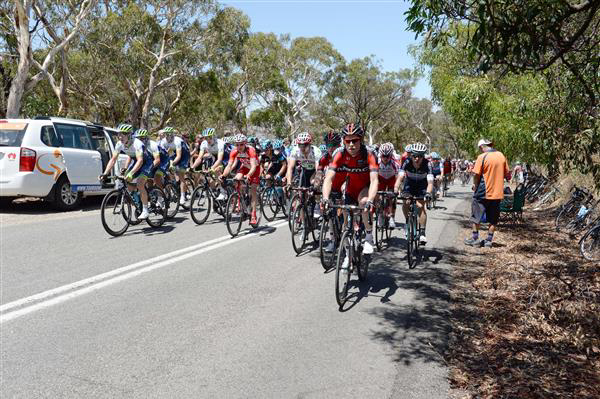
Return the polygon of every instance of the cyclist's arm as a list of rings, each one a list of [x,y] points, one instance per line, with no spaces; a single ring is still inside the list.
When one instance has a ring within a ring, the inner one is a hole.
[[[160,153],[158,152],[154,152],[153,155],[154,160],[153,163],[153,167],[157,168],[160,164]]]
[[[372,171],[369,173],[370,177],[370,184],[368,192],[368,200],[373,202],[374,201],[377,194],[378,186],[378,171]]]
[[[277,176],[282,176],[286,173],[287,167],[287,162],[285,159],[282,163],[282,165],[279,171],[276,175]]]
[[[103,175],[108,175],[114,166],[118,159],[119,155],[119,153],[118,152],[114,152],[113,156],[112,156],[107,165],[103,173]]]
[[[176,156],[174,160],[173,161],[173,165],[177,165],[181,159],[182,155],[182,149],[178,148],[176,150]]]
[[[296,164],[296,160],[294,158],[290,158],[287,167],[287,172],[286,179],[288,184],[291,184],[292,180],[292,173]]]
[[[258,162],[257,162],[256,158],[252,157],[250,159],[250,169],[246,176],[251,177],[249,176],[253,176],[258,166]]]
[[[334,169],[333,171],[331,168],[327,170],[323,184],[322,193],[323,199],[328,200],[330,196],[332,185],[332,183],[336,173]]]
[[[199,155],[195,160],[192,166],[190,167],[193,169],[197,168],[201,163],[203,159],[205,151],[203,150],[205,149],[201,149]]]
[[[137,153],[136,154],[136,162],[134,166],[130,172],[130,174],[134,174],[142,167],[143,163],[143,153],[139,152]]]
[[[217,159],[216,161],[210,169],[214,171],[220,164],[221,166],[224,156],[224,150],[223,152],[222,150],[218,152]]]
[[[403,173],[398,173],[394,186],[394,192],[399,192],[400,186],[403,179]]]

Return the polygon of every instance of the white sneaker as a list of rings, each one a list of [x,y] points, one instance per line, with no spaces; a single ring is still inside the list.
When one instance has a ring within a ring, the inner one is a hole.
[[[374,251],[373,239],[371,235],[370,240],[369,237],[366,238],[364,243],[362,253],[365,254],[372,254]]]
[[[225,200],[226,198],[225,194],[221,191],[217,197],[216,200],[221,201]]]
[[[396,227],[396,225],[394,219],[391,217],[390,216],[389,223],[389,228],[391,229],[395,229]]]
[[[343,273],[348,273],[349,269],[349,259],[348,255],[346,255],[343,261],[341,268]]]
[[[427,241],[427,239],[425,235],[420,235],[420,236],[419,240],[421,245],[426,245]]]
[[[185,195],[181,195],[180,198],[179,203],[180,205],[184,205],[185,203]]]
[[[139,215],[137,219],[140,220],[147,219],[149,215],[147,210],[145,208],[140,215]]]
[[[333,240],[331,240],[328,245],[324,248],[325,252],[326,252],[330,253],[334,251],[335,247]]]

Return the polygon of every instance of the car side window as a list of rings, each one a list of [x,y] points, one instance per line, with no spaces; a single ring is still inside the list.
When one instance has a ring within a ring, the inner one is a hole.
[[[91,139],[85,126],[72,125],[66,124],[61,124],[55,123],[54,125],[58,134],[62,140],[62,146],[65,147],[82,149],[89,150],[93,150]]]
[[[53,126],[43,126],[41,129],[41,138],[42,142],[48,146],[53,147],[59,147],[61,146],[61,142]]]

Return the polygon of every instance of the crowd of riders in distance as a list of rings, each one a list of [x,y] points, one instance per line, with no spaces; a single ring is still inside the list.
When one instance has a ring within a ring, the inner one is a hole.
[[[419,198],[420,218],[421,225],[420,240],[425,243],[426,203],[444,185],[458,177],[466,184],[473,168],[474,162],[467,160],[443,158],[436,152],[429,153],[427,146],[420,143],[408,144],[402,153],[398,153],[392,143],[370,146],[364,144],[364,132],[360,124],[347,124],[338,132],[332,131],[325,133],[321,146],[313,145],[313,136],[305,131],[297,135],[292,146],[287,139],[259,139],[241,134],[216,138],[215,128],[207,128],[192,141],[188,134],[178,134],[174,128],[167,127],[159,131],[156,139],[151,138],[147,129],[135,129],[129,124],[118,125],[119,139],[112,157],[99,179],[107,179],[120,153],[129,156],[126,166],[121,171],[132,188],[139,190],[143,209],[138,219],[148,218],[146,182],[151,178],[158,187],[162,187],[164,177],[169,173],[173,174],[183,194],[188,192],[184,175],[201,169],[211,171],[220,181],[231,175],[238,181],[244,180],[250,185],[252,204],[251,225],[256,223],[256,204],[257,188],[261,178],[272,179],[289,190],[295,177],[300,187],[314,186],[322,189],[321,203],[325,206],[330,203],[331,194],[344,192],[346,200],[363,206],[368,210],[373,207],[378,191],[392,190],[396,193],[405,193]],[[373,242],[371,226],[367,226],[367,235],[364,250],[367,254],[373,251]],[[394,208],[390,221],[390,227],[395,228]],[[408,205],[405,200],[402,213],[406,216]],[[226,194],[222,187],[218,199],[223,199]],[[182,205],[187,200],[182,194],[179,200]]]

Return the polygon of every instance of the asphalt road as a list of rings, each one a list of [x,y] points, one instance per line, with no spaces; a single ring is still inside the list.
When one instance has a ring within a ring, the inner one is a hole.
[[[447,371],[440,354],[447,342],[450,264],[456,233],[467,209],[467,190],[456,185],[437,210],[430,212],[425,259],[414,269],[407,268],[403,240],[396,231],[386,248],[372,257],[368,281],[352,289],[357,294],[343,311],[338,310],[334,295],[334,273],[324,273],[316,251],[295,257],[285,221],[231,241],[221,220],[213,217],[204,226],[196,226],[186,212],[156,231],[145,225],[133,226],[123,237],[112,238],[101,228],[98,200],[91,200],[82,211],[58,214],[37,205],[14,206],[0,213],[0,361],[2,398],[51,398],[74,397],[99,398],[291,398],[448,398]]]

